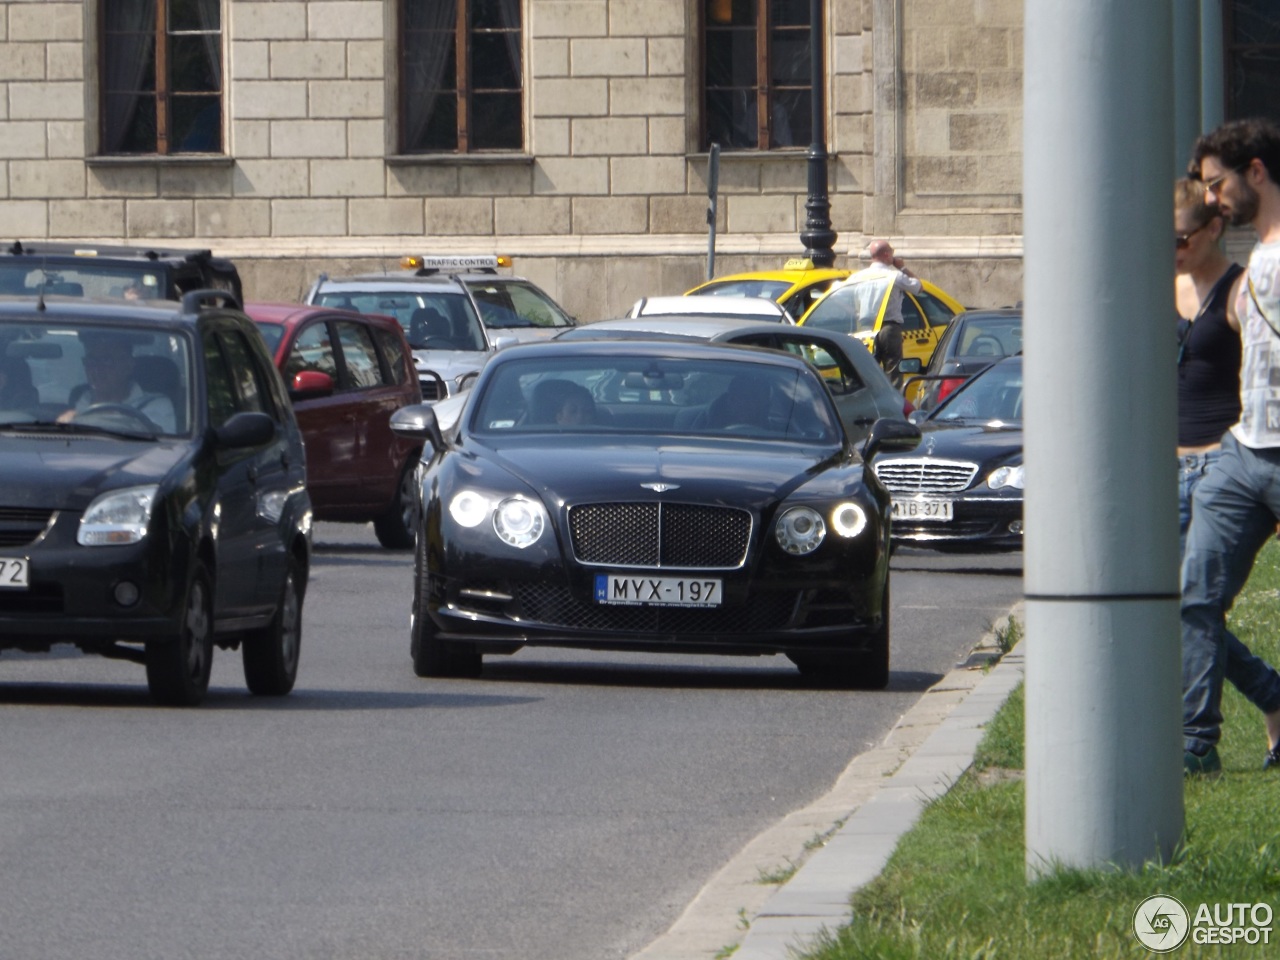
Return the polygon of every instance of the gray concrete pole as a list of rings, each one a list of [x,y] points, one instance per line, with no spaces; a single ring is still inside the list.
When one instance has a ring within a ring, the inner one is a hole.
[[[1182,831],[1179,592],[1175,454],[1176,419],[1172,225],[1171,11],[1167,0],[1025,0],[1024,177],[1026,440],[1026,860],[1029,878],[1062,866],[1076,868],[1137,867],[1151,858],[1169,858]]]
[[[1201,112],[1202,132],[1208,132],[1221,125],[1225,118],[1225,77],[1223,12],[1221,0],[1201,0]]]
[[[1202,131],[1201,120],[1201,68],[1200,27],[1201,15],[1200,0],[1173,0],[1173,72],[1174,122],[1173,177],[1184,176],[1186,165],[1193,143]]]

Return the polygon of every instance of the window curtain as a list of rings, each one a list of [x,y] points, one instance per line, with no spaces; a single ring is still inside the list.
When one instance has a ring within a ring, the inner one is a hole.
[[[201,29],[208,32],[203,38],[210,66],[211,74],[217,89],[221,92],[223,87],[222,45],[220,8],[222,0],[197,0],[197,12]]]
[[[456,21],[456,0],[405,0],[406,6],[402,88],[405,121],[404,146],[406,150],[415,149],[421,142],[432,117],[450,45],[454,38],[453,28]],[[458,51],[460,57],[465,51]]]
[[[523,0],[499,0],[499,13],[503,27],[512,31],[505,35],[506,44],[512,67],[512,71],[523,91],[522,52],[522,22],[521,9]]]
[[[140,106],[151,107],[151,100],[139,97],[139,88],[148,70],[155,62],[154,48],[156,21],[155,0],[104,0],[104,22],[103,65],[100,80],[103,92],[103,122],[101,152],[110,154],[120,152]]]

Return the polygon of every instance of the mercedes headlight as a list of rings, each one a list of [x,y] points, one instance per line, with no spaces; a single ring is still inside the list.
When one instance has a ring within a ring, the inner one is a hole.
[[[813,552],[822,543],[826,533],[826,525],[821,515],[815,510],[807,506],[795,506],[784,511],[778,519],[775,526],[775,536],[778,543],[787,553],[794,555],[804,555]]]
[[[1024,489],[1024,468],[1022,464],[1015,466],[1002,466],[991,473],[987,481],[988,485],[991,489],[996,490],[1008,487],[1020,490]]]
[[[125,545],[139,542],[146,536],[159,485],[147,485],[108,492],[94,499],[81,517],[77,538],[78,543],[85,546],[112,545]]]
[[[494,513],[493,524],[495,531],[504,542],[521,549],[531,546],[539,539],[547,525],[546,513],[541,504],[521,498],[510,498],[499,503]]]

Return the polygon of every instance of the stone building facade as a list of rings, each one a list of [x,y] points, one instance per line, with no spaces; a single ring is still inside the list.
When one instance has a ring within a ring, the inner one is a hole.
[[[208,247],[239,260],[251,298],[296,300],[318,273],[389,267],[404,253],[503,253],[585,321],[619,314],[640,294],[679,293],[706,277],[708,152],[702,144],[702,19],[705,0],[520,0],[524,147],[506,152],[403,154],[397,146],[400,0],[221,0],[222,148],[217,154],[105,155],[101,147],[101,0],[10,0],[0,3],[0,235],[5,239],[66,239]],[[1022,0],[825,0],[824,19],[830,198],[838,265],[855,263],[871,237],[888,236],[916,269],[969,304],[1000,305],[1021,298],[1020,220]],[[776,150],[725,150],[720,155],[716,272],[775,266],[802,251],[808,164],[802,147]]]

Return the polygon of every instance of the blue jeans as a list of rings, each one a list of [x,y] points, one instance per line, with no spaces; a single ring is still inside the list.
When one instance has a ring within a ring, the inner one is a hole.
[[[1186,536],[1190,525],[1192,510],[1192,496],[1195,489],[1211,468],[1221,457],[1222,452],[1219,448],[1199,453],[1179,456],[1179,522],[1180,556],[1185,556]]]
[[[1247,580],[1259,551],[1275,532],[1280,509],[1280,449],[1253,450],[1240,444],[1229,434],[1224,437],[1221,456],[1213,469],[1200,479],[1192,498],[1192,512],[1183,560],[1181,612],[1183,667],[1183,714],[1185,749],[1202,756],[1219,740],[1222,717],[1220,708],[1223,680],[1230,680],[1252,703],[1267,714],[1280,708],[1280,673],[1252,653],[1226,627],[1226,614]]]

